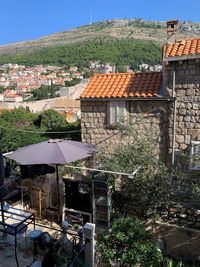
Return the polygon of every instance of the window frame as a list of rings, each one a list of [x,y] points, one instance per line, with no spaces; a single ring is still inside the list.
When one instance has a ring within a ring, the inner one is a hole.
[[[125,117],[127,113],[127,104],[125,100],[120,100],[118,101],[110,101],[108,104],[108,124],[111,125],[115,125],[122,119],[120,118],[125,118]]]
[[[190,163],[189,168],[191,171],[194,170],[200,171],[200,141],[191,141],[190,157]],[[198,158],[197,159],[193,158],[197,155],[198,155]]]

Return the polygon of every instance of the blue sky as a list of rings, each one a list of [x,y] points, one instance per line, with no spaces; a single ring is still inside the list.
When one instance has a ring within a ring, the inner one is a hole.
[[[182,21],[187,20],[198,22],[200,21],[200,0],[168,0],[114,0],[76,0],[71,1],[67,0],[7,0],[5,1],[1,0],[1,10],[0,23],[1,27],[0,32],[0,44],[5,44],[34,39],[42,36],[72,28],[89,23],[91,13],[93,22],[109,19],[120,18],[143,18],[149,20],[160,20],[165,21],[169,19],[176,18]]]

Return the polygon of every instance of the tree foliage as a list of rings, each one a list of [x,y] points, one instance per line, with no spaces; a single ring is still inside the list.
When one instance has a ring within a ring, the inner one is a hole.
[[[58,93],[59,87],[54,85],[50,86],[46,85],[42,85],[41,87],[32,91],[33,96],[27,100],[30,101],[35,101],[45,99],[53,98],[58,97]]]
[[[2,93],[7,89],[5,87],[0,86],[0,93]]]
[[[161,252],[158,250],[158,246],[151,233],[146,230],[143,223],[133,218],[128,217],[126,218],[120,218],[113,222],[109,231],[104,233],[99,237],[97,245],[97,250],[100,254],[101,259],[108,263],[115,260],[122,266],[127,266],[128,263],[132,266],[153,267],[160,266],[159,263],[161,262],[162,258]]]
[[[101,39],[97,40],[93,40],[69,45],[45,48],[29,53],[23,54],[21,53],[9,55],[2,55],[0,59],[0,65],[8,62],[28,65],[43,64],[68,65],[75,65],[81,67],[88,67],[90,61],[99,61],[103,63],[108,62],[115,64],[119,66],[131,65],[135,65],[143,63],[155,64],[161,62],[161,46],[157,43],[152,41],[148,41],[131,39]]]
[[[119,136],[119,140],[124,140],[118,143],[109,142],[107,146],[99,149],[96,159],[105,169],[128,173],[133,173],[138,168],[136,175],[131,178],[126,176],[122,177],[120,181],[120,191],[116,193],[116,199],[115,203],[117,208],[123,213],[125,212],[129,213],[133,212],[139,216],[145,218],[157,215],[160,207],[167,204],[180,189],[177,185],[176,180],[184,178],[184,175],[176,169],[172,171],[168,169],[162,161],[158,157],[158,142],[155,134],[152,129],[137,129],[132,125],[122,124],[118,126]]]
[[[74,86],[80,83],[81,81],[81,79],[77,78],[75,78],[70,81],[65,81],[65,86],[70,87],[70,86]]]
[[[53,110],[49,110],[45,111],[40,114],[31,113],[29,109],[19,108],[10,111],[6,110],[1,111],[0,118],[0,135],[2,147],[3,152],[13,151],[20,147],[36,143],[53,138],[63,138],[75,140],[80,140],[80,123],[78,120],[76,123],[70,124],[65,120],[65,116],[60,114]],[[79,130],[75,133],[65,133],[72,130]],[[62,133],[53,133],[58,131]],[[49,133],[44,134],[48,131]]]

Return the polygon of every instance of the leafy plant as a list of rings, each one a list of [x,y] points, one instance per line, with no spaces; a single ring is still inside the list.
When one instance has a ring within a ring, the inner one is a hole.
[[[45,99],[53,98],[58,96],[58,90],[59,90],[58,86],[53,85],[51,86],[42,85],[41,87],[32,91],[33,96],[30,98],[26,100],[29,101],[33,101]]]
[[[115,204],[118,209],[123,213],[128,213],[132,212],[143,218],[156,217],[159,213],[160,207],[169,203],[180,189],[176,182],[178,178],[180,182],[185,176],[177,169],[172,171],[168,169],[162,161],[158,157],[158,143],[154,134],[153,129],[145,129],[137,128],[133,125],[123,123],[118,126],[118,138],[122,141],[117,143],[110,141],[104,146],[99,148],[96,158],[96,161],[106,169],[118,172],[133,173],[134,170],[137,170],[136,174],[132,177],[122,176],[118,184],[120,189],[116,191]]]
[[[68,87],[77,85],[78,84],[81,82],[81,79],[77,78],[75,78],[70,81],[65,81],[65,86],[69,86]]]
[[[0,118],[0,136],[2,147],[3,152],[15,150],[20,147],[36,143],[52,138],[66,138],[75,140],[80,141],[80,121],[70,124],[65,120],[65,117],[54,110],[48,110],[38,115],[30,112],[30,110],[22,108],[18,108],[10,111],[6,110],[1,111]],[[72,130],[78,130],[78,132],[72,133],[63,133]],[[51,133],[46,134],[42,133],[47,131]],[[62,133],[53,133],[58,131]]]
[[[111,263],[113,261],[120,263],[120,266],[126,266],[126,264],[130,264],[132,266],[136,266],[138,264],[142,267],[154,267],[159,266],[162,259],[161,253],[158,249],[157,242],[153,239],[153,235],[145,229],[144,224],[136,219],[128,217],[126,218],[121,218],[113,222],[109,231],[102,234],[98,239],[97,248],[98,252],[103,261],[107,263]]]

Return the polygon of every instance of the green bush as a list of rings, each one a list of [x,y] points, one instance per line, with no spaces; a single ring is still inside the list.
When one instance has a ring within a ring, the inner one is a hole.
[[[104,233],[98,238],[97,247],[97,251],[100,255],[100,257],[104,262],[109,263],[113,261],[117,261],[122,266],[129,264],[132,266],[136,266],[136,264],[140,264],[141,267],[158,267],[162,260],[162,256],[157,244],[153,237],[152,233],[146,230],[143,223],[138,220],[128,217],[126,218],[121,218],[113,222],[109,231]]]
[[[0,112],[0,136],[2,147],[3,152],[6,152],[18,149],[20,147],[40,142],[46,140],[54,138],[65,138],[80,141],[80,121],[73,123],[68,123],[65,118],[65,115],[61,115],[56,111],[51,109],[44,111],[40,114],[35,114],[31,113],[29,109],[19,108],[9,111],[5,110]],[[70,131],[74,131],[74,130],[79,132],[64,133]],[[53,133],[58,131],[62,133]],[[43,132],[49,132],[45,134]]]

